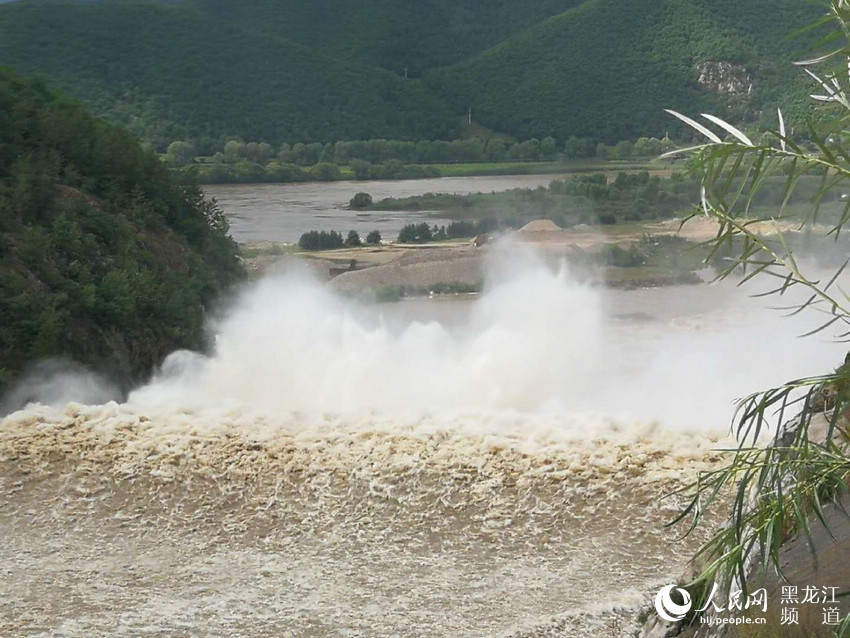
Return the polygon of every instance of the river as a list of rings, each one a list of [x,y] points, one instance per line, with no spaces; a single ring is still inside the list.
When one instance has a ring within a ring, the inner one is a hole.
[[[665,526],[684,501],[662,498],[720,462],[735,398],[790,378],[824,372],[844,360],[842,348],[824,339],[797,340],[810,325],[808,317],[785,319],[730,284],[615,291],[587,288],[530,256],[509,253],[483,294],[368,306],[335,296],[325,286],[293,272],[252,283],[214,325],[215,353],[173,353],[156,376],[121,402],[32,405],[0,421],[0,636],[409,637],[612,637],[632,636],[638,613],[662,586],[673,582],[712,527],[708,523],[684,540]],[[338,184],[211,188],[260,202],[271,218],[275,199],[288,200],[292,217],[314,223],[309,206],[338,207],[352,189]],[[535,183],[531,179],[473,178],[451,181],[467,191]],[[439,183],[370,182],[377,195],[442,189]],[[265,228],[262,214],[255,218],[256,239],[270,239]]]
[[[518,175],[514,176],[492,176],[436,178],[432,179],[374,181],[353,181],[283,184],[210,185],[204,187],[205,193],[217,200],[230,221],[232,236],[239,242],[273,241],[278,242],[297,242],[302,233],[311,230],[338,231],[346,235],[349,230],[356,230],[363,238],[370,230],[379,230],[385,239],[394,239],[403,225],[427,220],[432,224],[448,224],[449,220],[430,217],[426,211],[389,211],[361,212],[348,210],[348,201],[358,192],[368,192],[375,201],[389,197],[408,197],[432,192],[461,194],[498,192],[515,188],[534,188],[548,185],[553,179],[564,179],[564,175]]]

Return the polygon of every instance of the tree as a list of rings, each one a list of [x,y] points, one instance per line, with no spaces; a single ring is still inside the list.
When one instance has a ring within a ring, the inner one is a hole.
[[[358,192],[351,199],[349,203],[350,208],[355,209],[364,209],[370,206],[373,202],[371,195],[365,192]]]
[[[294,155],[291,148],[289,144],[283,143],[280,147],[276,157],[281,164],[294,164]]]
[[[325,163],[335,163],[336,161],[334,157],[334,145],[330,143],[324,145],[318,159],[318,162]]]
[[[490,160],[500,160],[504,159],[506,148],[504,141],[498,138],[491,138],[486,145],[486,158]]]
[[[556,141],[552,136],[547,136],[542,139],[540,145],[540,150],[541,156],[545,159],[551,159],[554,157],[556,150]]]
[[[728,589],[736,582],[746,591],[752,573],[772,567],[781,574],[779,547],[792,533],[812,539],[807,520],[813,516],[825,524],[824,506],[846,494],[850,471],[846,431],[850,394],[850,366],[846,363],[833,373],[794,380],[743,399],[737,406],[734,423],[740,446],[727,466],[702,475],[689,489],[690,501],[677,520],[691,516],[693,526],[729,487],[735,488],[729,525],[714,535],[698,554],[707,561],[695,584],[719,581]],[[706,125],[675,111],[668,111],[708,141],[683,151],[701,177],[702,193],[699,213],[718,221],[717,236],[709,243],[713,255],[730,255],[721,277],[744,272],[744,281],[756,276],[775,277],[777,284],[772,294],[783,295],[793,288],[805,292],[805,300],[789,309],[796,313],[811,308],[825,313],[825,320],[813,333],[837,325],[850,330],[849,297],[837,289],[836,282],[848,261],[829,280],[812,278],[795,256],[788,240],[781,232],[773,238],[759,234],[753,222],[789,218],[805,229],[817,222],[829,224],[829,235],[836,239],[850,218],[850,201],[835,218],[825,217],[820,205],[850,178],[850,150],[840,136],[828,142],[812,125],[808,131],[814,146],[808,148],[787,132],[781,109],[777,114],[775,130],[755,141],[739,128],[715,116],[705,115]],[[844,0],[831,0],[828,16],[819,25],[833,24],[844,43],[828,55],[800,63],[817,84],[815,99],[818,120],[826,131],[850,114],[847,65],[850,60],[850,9]],[[777,178],[784,186],[780,202],[770,219],[759,220],[751,215],[751,206]],[[819,185],[810,209],[799,218],[787,206],[802,182],[815,175]],[[767,448],[757,444],[774,414],[781,420],[798,412],[796,429],[779,433]],[[828,414],[826,432],[819,438],[810,437],[810,427],[817,412]],[[836,635],[844,635],[850,625],[850,615]]]
[[[568,158],[580,158],[593,157],[596,151],[596,146],[590,138],[579,138],[572,136],[565,142],[564,149],[564,155]]]
[[[245,159],[244,159],[237,162],[233,168],[234,174],[237,181],[249,183],[251,182],[262,181],[266,174],[264,168],[258,164],[253,163]]]
[[[380,232],[377,230],[373,230],[368,233],[366,237],[366,243],[372,245],[377,245],[381,243],[382,238]]]
[[[334,150],[333,155],[335,163],[340,164],[349,164],[352,158],[352,151],[355,145],[351,142],[345,141],[337,141],[334,145]]]
[[[196,155],[196,149],[192,144],[184,141],[173,141],[168,147],[166,153],[169,163],[175,166],[184,166],[192,162]]]
[[[310,144],[296,143],[291,150],[293,163],[303,166],[311,166],[318,163],[320,155],[323,149],[323,145],[318,143]]]
[[[634,154],[639,157],[654,157],[662,153],[662,143],[658,138],[652,137],[654,138],[641,137],[636,141],[634,148]]]
[[[410,224],[403,227],[399,233],[398,240],[401,243],[426,243],[432,241],[432,231],[426,221],[419,224]]]
[[[313,230],[305,233],[301,236],[298,243],[300,248],[305,251],[326,250],[340,248],[344,245],[342,236],[339,232],[333,231],[317,231]]]
[[[523,142],[518,142],[512,145],[508,152],[509,156],[514,159],[529,161],[535,161],[540,159],[541,147],[540,141],[536,138],[532,138]]]
[[[340,170],[336,165],[327,163],[318,163],[309,168],[309,173],[312,178],[318,181],[333,181],[339,179],[340,175]]]
[[[225,159],[228,163],[237,163],[241,158],[245,158],[247,147],[244,143],[237,140],[230,140],[224,144],[223,152]]]
[[[358,247],[362,245],[361,239],[359,235],[356,230],[352,230],[348,233],[346,241],[346,245],[350,247]]]
[[[299,240],[298,244],[301,249],[307,251],[318,250],[319,246],[319,235],[318,231],[309,231],[302,234]]]
[[[372,165],[367,161],[359,159],[353,159],[349,161],[349,166],[355,174],[355,180],[366,180],[370,178],[372,174]]]
[[[631,158],[634,152],[634,144],[628,140],[624,140],[617,143],[612,152],[614,159],[622,160]]]
[[[457,221],[449,223],[446,233],[449,238],[464,238],[473,237],[479,234],[478,229],[475,222],[471,221]]]
[[[265,142],[259,143],[251,142],[246,145],[245,152],[248,159],[252,162],[259,164],[266,164],[270,160],[274,153],[271,145]]]
[[[65,356],[106,369],[121,381],[147,376],[166,351],[204,347],[204,318],[211,304],[226,287],[242,276],[236,245],[227,235],[227,221],[220,209],[183,175],[178,179],[151,149],[144,149],[133,136],[90,115],[79,105],[46,89],[42,82],[26,80],[0,68],[0,204],[0,371],[0,394],[5,394],[5,383],[43,356]],[[171,146],[170,155],[179,158],[189,144],[181,141]]]

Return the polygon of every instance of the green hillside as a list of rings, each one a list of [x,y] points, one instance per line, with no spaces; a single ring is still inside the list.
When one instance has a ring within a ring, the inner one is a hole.
[[[146,374],[173,349],[200,347],[206,309],[241,273],[234,242],[226,235],[227,225],[220,210],[203,199],[197,187],[179,185],[154,153],[144,150],[131,135],[88,115],[80,106],[50,93],[41,83],[23,80],[0,68],[0,390],[33,361],[52,356],[63,356],[98,367],[125,381]]]
[[[171,140],[204,137],[221,141],[233,136],[274,143],[383,138],[407,140],[453,138],[470,107],[476,123],[516,138],[580,136],[606,142],[681,131],[663,109],[722,112],[754,123],[782,104],[792,124],[806,116],[806,82],[790,62],[798,51],[811,49],[811,39],[788,40],[788,34],[812,22],[820,11],[817,5],[791,0],[749,3],[732,0],[531,0],[524,2],[468,0],[361,0],[355,4],[318,0],[162,0],[146,3],[130,0],[75,2],[25,0],[0,5],[0,60],[25,73],[41,73],[95,110],[162,148]]]
[[[362,0],[357,2],[286,0],[185,0],[187,4],[242,28],[248,34],[261,33],[276,37],[283,37],[342,57],[381,67],[402,76],[406,68],[410,77],[418,77],[427,70],[456,63],[496,45],[526,28],[578,5],[585,0],[535,0],[528,2],[509,0],[423,0],[416,2],[400,2],[396,0]]]
[[[250,36],[223,21],[186,8],[146,5],[137,3],[85,5],[20,2],[0,7],[0,60],[25,73],[41,72],[53,83],[85,101],[96,113],[106,115],[143,137],[161,143],[184,137],[238,135],[249,139],[270,141],[330,141],[339,139],[372,138],[416,139],[431,136],[451,136],[456,122],[440,99],[426,93],[418,82],[407,82],[385,71],[342,62],[297,44],[256,34]]]
[[[736,117],[758,119],[761,109],[790,104],[797,113],[807,90],[799,72],[790,63],[802,42],[787,40],[788,33],[815,20],[818,8],[792,0],[774,0],[757,6],[732,0],[629,0],[589,0],[581,6],[537,25],[504,43],[454,67],[433,72],[426,79],[427,86],[450,101],[458,111],[471,107],[478,122],[523,138],[550,134],[561,139],[572,134],[607,141],[632,138],[646,134],[663,135],[673,124],[663,111],[664,107],[692,113],[707,109],[721,113],[734,109]],[[700,63],[714,64],[727,61],[753,84],[752,95],[744,89],[735,95],[723,95],[698,83]]]

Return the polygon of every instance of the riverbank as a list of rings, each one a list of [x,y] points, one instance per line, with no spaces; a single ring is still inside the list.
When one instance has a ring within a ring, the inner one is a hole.
[[[256,277],[285,268],[296,260],[305,263],[318,277],[330,281],[333,288],[348,294],[367,294],[386,300],[409,296],[481,291],[483,285],[485,262],[496,244],[508,243],[511,250],[531,249],[554,267],[565,260],[576,279],[597,285],[629,289],[699,282],[705,256],[698,245],[714,230],[703,223],[696,223],[680,233],[678,220],[645,224],[626,224],[603,227],[584,226],[564,230],[549,222],[540,220],[517,230],[486,238],[487,243],[476,245],[476,240],[453,240],[419,245],[394,243],[311,252],[300,251],[296,245],[270,242],[255,242],[242,245],[243,260],[250,275]]]
[[[705,262],[708,254],[703,244],[716,235],[718,227],[714,220],[699,216],[682,223],[681,219],[596,226],[580,225],[564,230],[548,220],[536,220],[519,229],[472,239],[458,239],[422,244],[406,244],[392,242],[322,251],[301,251],[296,243],[250,242],[241,244],[242,261],[251,278],[285,269],[295,261],[306,265],[318,278],[331,282],[331,286],[348,294],[366,294],[381,300],[390,300],[408,296],[476,292],[482,290],[484,265],[494,246],[507,244],[511,250],[531,249],[556,269],[562,261],[568,265],[573,276],[580,281],[609,288],[630,289],[697,283],[712,275]],[[769,235],[782,231],[787,241],[795,244],[807,241],[792,222],[760,222],[750,225],[754,231]],[[830,255],[821,254],[817,259],[828,260]],[[842,245],[836,245],[837,254],[842,254]],[[815,227],[825,234],[826,228]]]
[[[658,169],[659,163],[651,158],[629,161],[601,160],[595,159],[548,161],[460,162],[425,164],[396,164],[382,169],[380,165],[375,165],[370,172],[364,173],[346,165],[318,164],[311,166],[283,165],[272,163],[267,165],[255,164],[250,165],[201,163],[177,169],[178,172],[187,173],[203,185],[270,184],[350,181],[426,179],[452,177],[569,174],[575,173],[633,171]],[[672,166],[673,162],[664,162],[665,166]]]

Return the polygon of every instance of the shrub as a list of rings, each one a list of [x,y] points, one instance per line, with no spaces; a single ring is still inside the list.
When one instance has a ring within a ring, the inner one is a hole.
[[[446,231],[447,236],[451,238],[464,238],[473,237],[479,234],[476,223],[472,221],[456,221],[449,224]]]
[[[342,236],[339,232],[333,231],[328,232],[324,231],[314,231],[305,232],[300,238],[298,244],[301,249],[307,251],[323,250],[334,249],[343,247],[344,243]]]
[[[350,208],[355,209],[364,209],[370,206],[374,202],[370,194],[363,192],[358,192],[351,199],[349,203]]]
[[[433,238],[432,231],[426,221],[419,224],[410,224],[403,227],[400,232],[397,240],[402,243],[425,243],[430,242]]]

